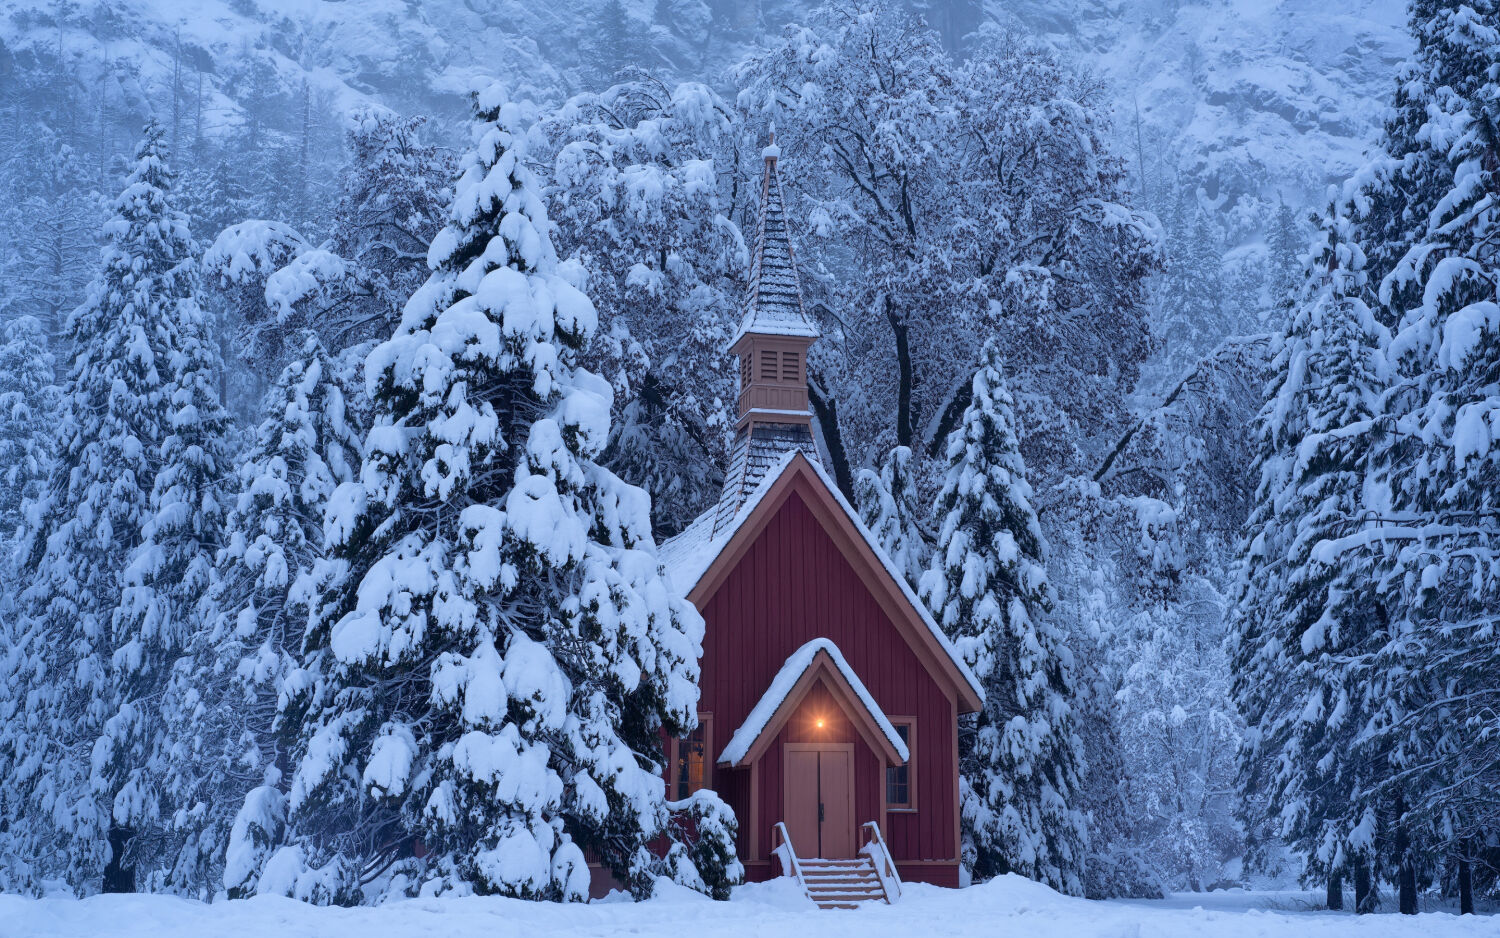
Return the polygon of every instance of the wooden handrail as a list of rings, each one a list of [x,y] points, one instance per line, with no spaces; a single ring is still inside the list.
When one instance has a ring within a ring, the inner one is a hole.
[[[888,901],[892,902],[901,896],[901,880],[897,869],[877,823],[872,821],[864,823],[863,828],[865,836],[865,847],[876,867],[882,886],[886,890]],[[879,858],[873,856],[878,850]],[[894,895],[890,894],[894,886]]]
[[[784,822],[778,821],[773,828],[772,852],[776,854],[782,862],[784,867],[790,866],[786,871],[792,874],[806,891],[806,883],[801,866]],[[778,851],[778,840],[785,849],[784,855]]]

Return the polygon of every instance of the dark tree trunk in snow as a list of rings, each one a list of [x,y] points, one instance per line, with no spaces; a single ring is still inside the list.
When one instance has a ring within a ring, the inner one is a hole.
[[[1399,866],[1398,872],[1399,910],[1401,914],[1413,915],[1417,913],[1417,893],[1415,859],[1412,854],[1409,831],[1405,817],[1406,808],[1403,799],[1397,799],[1395,815],[1399,818],[1396,833],[1395,851]]]
[[[913,374],[909,343],[909,327],[903,316],[899,315],[891,298],[887,295],[884,300],[886,317],[893,332],[898,366],[898,391],[896,425],[897,442],[899,446],[910,446],[912,439],[911,401],[913,386]]]
[[[1474,907],[1472,873],[1472,868],[1468,850],[1468,842],[1464,842],[1463,846],[1464,852],[1458,860],[1458,882],[1460,909],[1460,914],[1474,914]]]
[[[853,477],[838,422],[836,402],[825,395],[817,382],[809,381],[809,400],[821,432],[835,481],[840,491],[852,506],[856,502]]]
[[[1367,914],[1375,911],[1375,893],[1372,887],[1371,875],[1369,865],[1365,860],[1361,859],[1355,863],[1354,872],[1355,900],[1355,910],[1357,914]]]
[[[110,860],[104,871],[102,893],[131,893],[135,891],[135,872],[133,867],[125,867],[124,862],[125,851],[133,832],[125,828],[112,826],[108,834],[111,856]]]
[[[1343,910],[1343,895],[1341,875],[1336,872],[1330,875],[1327,884],[1327,894],[1326,905],[1329,910]]]

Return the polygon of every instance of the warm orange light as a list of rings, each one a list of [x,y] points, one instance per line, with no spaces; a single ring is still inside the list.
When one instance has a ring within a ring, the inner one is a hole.
[[[824,728],[826,722],[821,718],[816,719],[816,727],[820,729]]]

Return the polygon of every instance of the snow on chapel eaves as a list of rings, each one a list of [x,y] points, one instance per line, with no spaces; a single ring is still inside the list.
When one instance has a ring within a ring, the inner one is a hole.
[[[744,759],[802,677],[812,665],[819,652],[826,652],[849,686],[904,763],[910,758],[907,746],[878,704],[832,640],[825,638],[816,638],[803,645],[788,658],[758,702],[735,732],[717,760],[719,764],[735,764]]]
[[[667,569],[669,582],[684,597],[688,596],[741,528],[750,518],[781,476],[790,468],[800,451],[785,452],[745,500],[729,525],[715,525],[716,508],[711,508],[682,532],[660,545],[659,554]],[[817,459],[808,459],[804,453],[804,460],[853,525],[855,529],[902,595],[980,701],[985,697],[983,688],[948,637],[937,624],[857,513],[844,497]]]

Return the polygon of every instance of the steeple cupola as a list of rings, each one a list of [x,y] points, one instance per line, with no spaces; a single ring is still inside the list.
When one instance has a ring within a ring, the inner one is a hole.
[[[811,460],[819,459],[813,442],[807,376],[808,351],[820,332],[805,312],[788,229],[778,165],[780,154],[773,132],[768,146],[763,149],[764,167],[759,216],[742,319],[728,350],[739,358],[740,388],[738,398],[736,432],[723,494],[717,508],[715,530],[730,523],[770,468],[793,450],[804,452]]]
[[[738,399],[738,424],[742,429],[754,423],[810,423],[807,381],[807,351],[819,335],[817,327],[805,313],[789,235],[778,165],[780,153],[772,131],[770,143],[763,151],[765,165],[760,202],[760,214],[742,320],[729,349],[740,361],[740,391]]]

